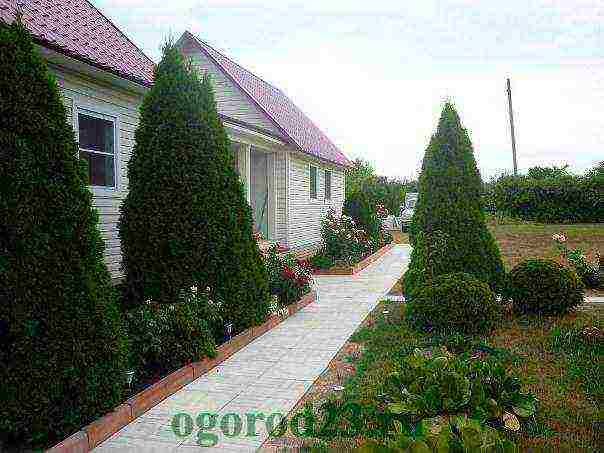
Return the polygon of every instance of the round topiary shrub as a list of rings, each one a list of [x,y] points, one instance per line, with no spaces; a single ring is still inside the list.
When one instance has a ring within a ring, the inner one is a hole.
[[[557,314],[566,313],[583,302],[583,283],[576,273],[554,261],[546,260],[531,259],[523,262],[514,267],[508,275],[505,296],[512,300],[515,312],[530,314],[532,313]]]
[[[497,302],[494,294],[487,284],[466,273],[453,273],[439,276],[432,283],[421,288],[412,300],[407,304],[406,317],[410,324],[421,330],[440,331],[455,331],[463,333],[482,333],[494,327],[500,317],[501,307]]]

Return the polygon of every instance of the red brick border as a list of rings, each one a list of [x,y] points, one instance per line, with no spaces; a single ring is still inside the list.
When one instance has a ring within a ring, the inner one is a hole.
[[[205,358],[200,361],[189,364],[174,372],[130,398],[111,412],[89,424],[79,431],[63,441],[49,449],[46,453],[87,453],[132,421],[187,384],[205,374],[242,348],[306,306],[316,300],[316,291],[314,289],[296,302],[288,305],[287,316],[272,315],[261,325],[252,327],[234,337],[229,341],[217,347],[217,355],[213,358]]]
[[[358,273],[380,258],[394,247],[395,243],[391,243],[384,246],[371,255],[366,258],[355,265],[342,268],[337,268],[321,270],[316,270],[313,275],[354,275]]]

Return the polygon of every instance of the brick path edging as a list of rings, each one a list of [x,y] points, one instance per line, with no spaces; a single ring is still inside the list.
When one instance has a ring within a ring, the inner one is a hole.
[[[296,302],[288,306],[287,314],[280,315],[276,314],[271,315],[263,324],[251,327],[234,337],[229,341],[217,347],[217,355],[213,358],[205,358],[200,361],[189,364],[170,374],[154,384],[133,396],[117,407],[113,411],[94,421],[66,439],[46,451],[48,453],[87,453],[138,417],[184,386],[208,372],[231,356],[236,352],[309,304],[316,300],[316,291],[312,290]]]
[[[389,243],[378,250],[374,253],[358,263],[352,266],[342,268],[328,269],[321,269],[314,271],[313,275],[354,275],[358,273],[367,267],[388,252],[394,247],[395,243]]]

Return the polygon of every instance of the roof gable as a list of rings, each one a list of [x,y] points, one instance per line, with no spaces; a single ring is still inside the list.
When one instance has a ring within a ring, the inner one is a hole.
[[[22,20],[25,26],[39,43],[65,54],[143,85],[149,86],[153,79],[154,63],[107,18],[87,0],[27,0],[22,8],[23,13]],[[0,20],[10,24],[16,17],[17,0],[0,0]]]
[[[185,32],[183,38],[193,40],[204,53],[213,60],[216,64],[250,99],[254,104],[258,106],[286,137],[290,139],[293,144],[306,154],[340,165],[348,166],[350,162],[346,157],[312,121],[280,90],[239,65],[206,43],[200,40],[189,32]]]

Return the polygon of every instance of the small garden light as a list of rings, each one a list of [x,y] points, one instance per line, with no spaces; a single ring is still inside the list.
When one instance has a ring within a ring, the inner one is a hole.
[[[135,370],[131,369],[132,370],[127,370],[124,372],[126,383],[127,383],[129,388],[131,388],[133,381],[135,373]]]
[[[225,324],[225,336],[227,341],[231,340],[232,336],[233,323],[231,322],[229,322]]]

